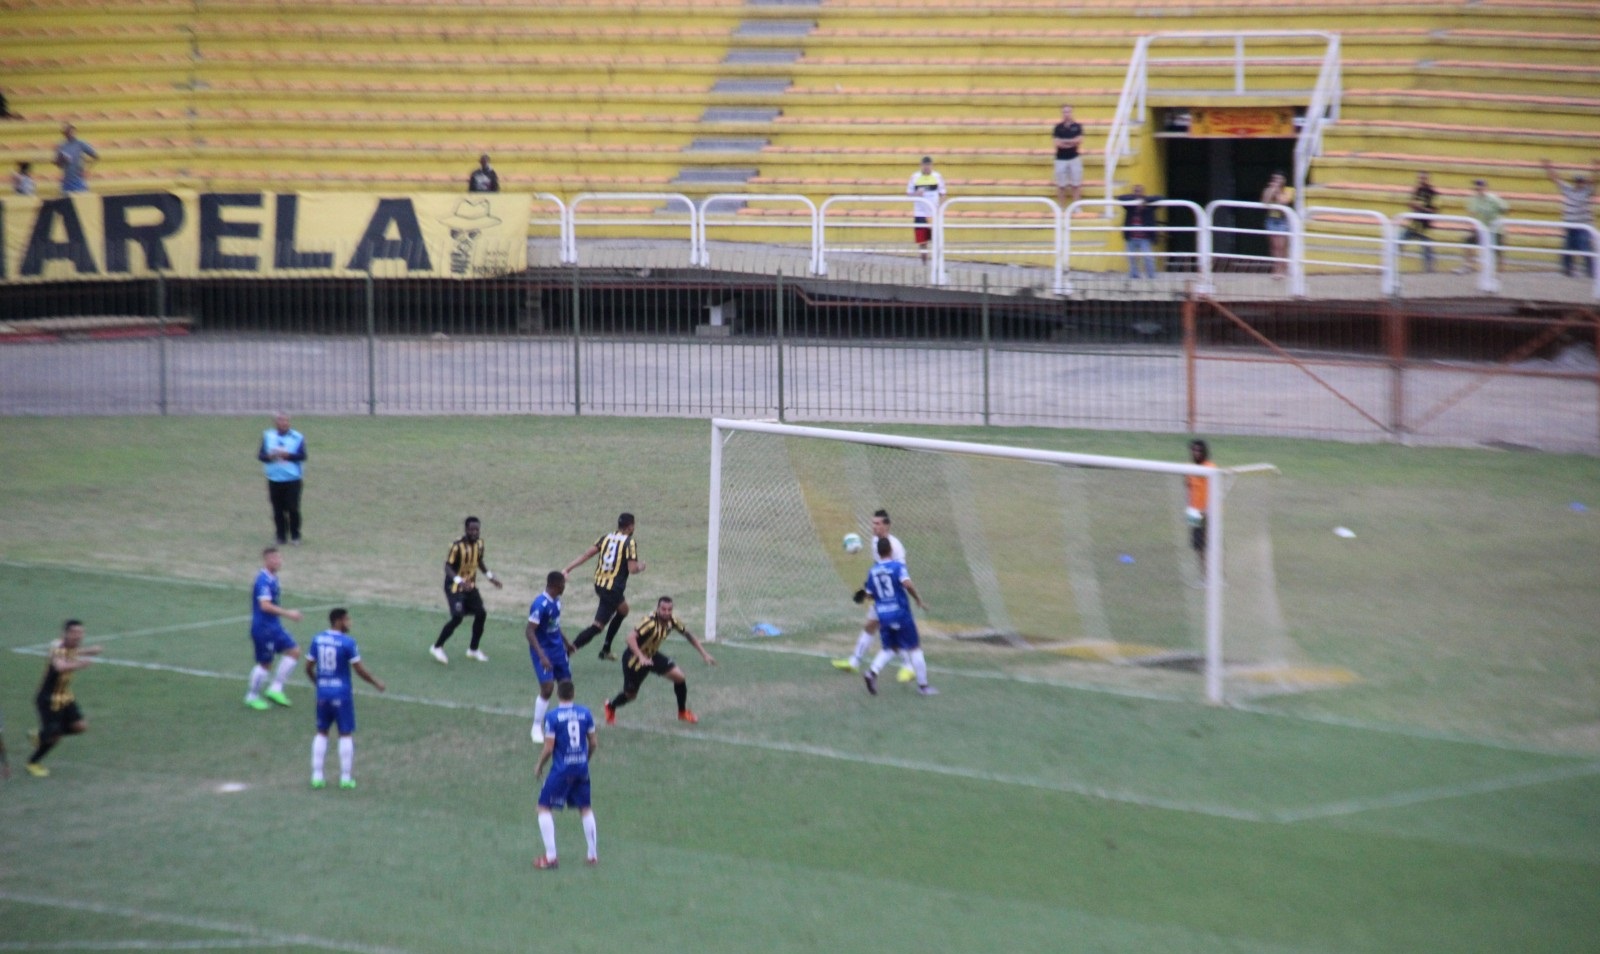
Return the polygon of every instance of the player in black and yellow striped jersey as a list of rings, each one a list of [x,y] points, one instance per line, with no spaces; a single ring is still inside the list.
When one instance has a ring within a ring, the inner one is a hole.
[[[573,645],[579,649],[591,642],[602,628],[606,628],[606,636],[598,658],[613,661],[612,646],[629,610],[624,594],[630,575],[645,571],[645,563],[638,558],[637,544],[634,537],[635,519],[632,513],[625,512],[619,515],[616,530],[601,537],[581,555],[564,567],[563,574],[570,576],[573,570],[596,555],[600,557],[595,573],[594,588],[599,601],[593,623],[578,634]]]
[[[477,517],[469,516],[464,520],[464,535],[450,546],[444,565],[444,590],[451,617],[441,630],[429,653],[442,665],[449,661],[442,647],[469,613],[473,618],[471,640],[467,657],[485,663],[488,657],[479,649],[488,616],[476,583],[479,572],[498,589],[504,586],[489,569],[484,561],[484,544],[480,536],[481,522]]]
[[[61,638],[51,644],[48,663],[35,699],[41,726],[36,735],[36,747],[25,768],[34,777],[46,777],[50,772],[41,762],[63,735],[82,734],[88,727],[71,687],[75,673],[91,664],[91,658],[100,654],[101,646],[83,647],[84,625],[80,620],[70,619],[64,623]]]
[[[654,612],[629,633],[622,661],[624,683],[622,691],[605,705],[606,724],[614,726],[616,709],[634,699],[647,676],[653,672],[674,682],[679,721],[697,724],[698,718],[687,706],[688,693],[685,675],[673,660],[659,650],[671,632],[678,632],[696,649],[707,665],[715,666],[716,662],[705,650],[702,644],[673,613],[673,599],[665,595],[658,600]]]

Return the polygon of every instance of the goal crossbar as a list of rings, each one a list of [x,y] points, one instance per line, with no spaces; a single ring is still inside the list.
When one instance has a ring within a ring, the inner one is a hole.
[[[752,432],[778,436],[834,441],[896,449],[1020,461],[1070,467],[1131,471],[1202,478],[1208,482],[1206,525],[1206,601],[1204,619],[1205,652],[1204,665],[1205,696],[1209,702],[1221,704],[1224,692],[1222,656],[1223,634],[1223,500],[1229,478],[1246,473],[1277,472],[1271,464],[1253,464],[1224,468],[1166,461],[1034,449],[1018,447],[792,425],[766,421],[714,418],[712,424],[705,621],[707,639],[718,639],[719,557],[721,541],[723,444],[735,432]]]

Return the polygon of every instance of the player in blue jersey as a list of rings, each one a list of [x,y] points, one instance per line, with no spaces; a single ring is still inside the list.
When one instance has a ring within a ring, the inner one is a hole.
[[[338,750],[341,774],[340,788],[351,789],[356,787],[353,777],[355,718],[351,670],[382,693],[386,685],[370,673],[362,663],[356,641],[349,635],[351,620],[349,612],[342,607],[329,611],[329,629],[318,634],[311,640],[306,672],[316,688],[316,732],[312,747],[312,789],[322,789],[326,785],[323,772],[330,726],[337,724],[340,736]]]
[[[544,784],[538,798],[538,820],[545,853],[536,857],[534,868],[553,869],[557,867],[557,851],[553,814],[555,810],[571,807],[579,809],[587,845],[586,861],[591,865],[597,864],[597,834],[590,796],[589,760],[597,750],[596,727],[592,713],[585,707],[574,703],[575,688],[571,680],[562,680],[557,689],[558,705],[545,714],[543,727],[545,739],[535,773],[538,779],[548,763],[552,766],[551,774]]]
[[[282,555],[275,546],[262,550],[262,567],[255,578],[252,595],[251,638],[254,645],[256,664],[250,674],[248,692],[243,702],[252,709],[263,710],[270,708],[269,702],[287,707],[292,703],[283,691],[285,682],[293,670],[300,653],[296,642],[280,621],[285,618],[297,622],[302,619],[301,611],[283,608],[280,604],[280,589],[277,574],[282,564]],[[275,673],[268,669],[275,656],[280,656]]]
[[[547,710],[558,681],[572,680],[569,657],[575,650],[560,629],[561,606],[559,599],[564,592],[566,577],[560,570],[548,573],[545,590],[536,597],[531,605],[525,634],[529,647],[530,657],[540,689],[534,708],[531,736],[536,745],[546,741],[543,728]]]
[[[919,608],[926,611],[926,606],[909,576],[904,563],[893,558],[893,546],[888,538],[880,538],[877,542],[878,561],[869,571],[861,591],[857,593],[858,600],[869,598],[873,600],[880,627],[881,649],[864,675],[867,690],[876,696],[878,675],[889,660],[898,654],[912,667],[921,695],[935,695],[938,691],[928,683],[926,665],[910,604],[913,599]]]

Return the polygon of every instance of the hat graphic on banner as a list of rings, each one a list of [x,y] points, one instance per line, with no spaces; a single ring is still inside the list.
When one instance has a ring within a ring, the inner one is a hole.
[[[489,200],[478,200],[462,199],[453,213],[438,220],[451,230],[450,270],[455,275],[467,275],[471,270],[474,248],[481,233],[501,225],[501,220],[493,215]]]

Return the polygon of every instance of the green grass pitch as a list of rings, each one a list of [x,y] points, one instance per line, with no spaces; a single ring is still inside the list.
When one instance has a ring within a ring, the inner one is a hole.
[[[287,553],[284,603],[309,611],[294,631],[303,643],[328,605],[350,605],[364,658],[391,691],[358,695],[357,791],[308,790],[311,693],[303,677],[291,685],[291,710],[246,710],[248,584],[270,529],[253,448],[263,420],[209,419],[0,420],[7,502],[0,511],[0,704],[14,776],[0,786],[0,949],[413,952],[664,951],[1559,952],[1592,951],[1600,888],[1600,594],[1594,582],[1600,518],[1600,469],[1588,458],[1218,438],[1220,460],[1270,460],[1285,470],[1273,527],[1281,598],[1292,638],[1308,657],[1358,673],[1358,683],[1219,709],[1200,704],[1193,675],[1125,692],[1077,662],[1058,678],[1034,678],[929,645],[939,698],[888,685],[877,699],[822,661],[851,636],[714,644],[711,670],[685,644],[667,644],[687,672],[700,726],[678,725],[668,684],[653,680],[602,739],[593,773],[602,865],[585,869],[577,816],[557,815],[563,867],[537,873],[529,712],[534,688],[519,633],[534,579],[581,552],[624,508],[636,511],[648,570],[631,588],[637,607],[668,591],[696,629],[702,612],[708,428],[704,422],[518,418],[297,420],[310,439],[305,546]],[[83,617],[106,656],[75,683],[92,730],[59,746],[44,781],[22,773],[43,646],[67,615]],[[442,556],[467,512],[483,517],[490,563],[509,583],[490,595],[489,664],[466,662],[461,630],[446,668],[424,652],[444,617],[438,593]],[[916,433],[1181,460],[1181,437],[948,428]],[[574,662],[580,701],[597,710],[620,676],[587,652]],[[581,576],[564,601],[569,634],[593,608]]]

